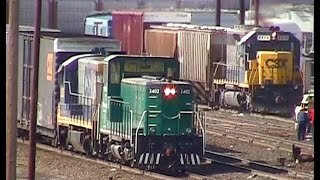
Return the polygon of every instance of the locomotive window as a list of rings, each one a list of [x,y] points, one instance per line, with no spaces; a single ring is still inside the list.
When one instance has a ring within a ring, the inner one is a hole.
[[[151,72],[164,72],[164,63],[159,61],[152,62],[138,61],[128,61],[130,62],[126,62],[124,66],[124,71],[126,72],[133,73],[146,72],[144,73]]]
[[[120,82],[120,66],[119,62],[114,62],[116,63],[111,63],[110,66],[110,82],[113,84],[119,84]]]
[[[167,70],[167,77],[172,77],[172,78],[176,76],[174,76],[175,72],[174,69],[171,67],[170,66]]]

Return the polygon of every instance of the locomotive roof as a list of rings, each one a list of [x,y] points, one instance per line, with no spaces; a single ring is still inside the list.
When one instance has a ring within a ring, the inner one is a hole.
[[[139,85],[143,85],[160,84],[175,84],[186,85],[190,85],[189,83],[185,82],[172,80],[171,82],[164,81],[155,79],[151,79],[140,77],[136,77],[134,78],[126,78],[122,79],[122,83],[132,84]]]
[[[244,36],[242,37],[238,44],[239,45],[243,44],[244,43],[250,39],[251,37],[257,33],[266,32],[271,32],[267,30],[264,31],[264,29],[260,29],[262,30],[256,31],[254,30],[249,32]],[[293,38],[297,40],[298,40],[292,33],[284,31],[279,31],[279,33],[285,33],[290,34],[288,35],[292,37],[290,38]]]
[[[93,54],[83,54],[79,55],[73,56],[72,57],[68,59],[60,65],[57,71],[57,73],[61,72],[61,71],[63,68],[68,66],[77,60],[81,59],[82,58],[98,57],[101,57],[101,55]]]

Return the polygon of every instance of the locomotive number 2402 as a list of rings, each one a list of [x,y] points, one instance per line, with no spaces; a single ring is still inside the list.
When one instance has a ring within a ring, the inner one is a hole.
[[[160,89],[156,88],[150,88],[149,90],[149,94],[159,94],[160,93]]]
[[[180,94],[190,94],[190,89],[181,89]]]

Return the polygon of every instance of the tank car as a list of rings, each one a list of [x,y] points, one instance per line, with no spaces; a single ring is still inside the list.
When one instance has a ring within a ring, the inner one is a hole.
[[[100,157],[104,159],[125,163],[145,169],[165,169],[184,170],[190,167],[199,165],[204,151],[204,119],[202,114],[194,112],[194,94],[189,83],[171,80],[179,78],[179,65],[173,58],[117,55],[105,56],[88,54],[71,57],[61,65],[58,71],[60,79],[60,100],[58,104],[57,121],[58,140],[62,147]]]

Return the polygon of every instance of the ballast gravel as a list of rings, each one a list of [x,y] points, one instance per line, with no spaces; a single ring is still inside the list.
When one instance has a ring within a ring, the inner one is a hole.
[[[292,158],[291,153],[286,152],[270,148],[257,145],[231,139],[224,137],[212,135],[207,135],[207,149],[216,152],[223,153],[241,158],[246,159],[277,166],[282,167],[281,163],[278,160],[282,158],[286,159],[284,166],[285,168],[289,168],[297,172],[301,172],[311,174],[314,172],[314,161],[308,157],[302,157],[305,161],[297,164],[294,162],[292,162]]]

